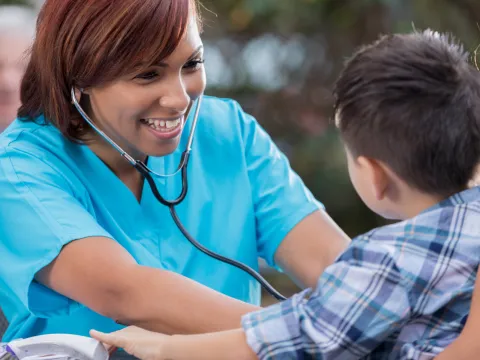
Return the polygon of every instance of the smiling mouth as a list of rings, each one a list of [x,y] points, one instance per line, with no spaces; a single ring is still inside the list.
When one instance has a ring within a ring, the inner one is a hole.
[[[171,120],[149,119],[141,119],[140,122],[158,132],[163,132],[168,133],[173,131],[180,127],[182,123],[182,118],[176,118],[178,119]]]

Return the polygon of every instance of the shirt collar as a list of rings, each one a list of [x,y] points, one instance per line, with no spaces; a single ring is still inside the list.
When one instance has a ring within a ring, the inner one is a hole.
[[[465,204],[476,201],[480,201],[480,186],[476,186],[455,194],[441,201],[435,205],[423,211],[422,213],[426,213],[440,208],[455,206]]]

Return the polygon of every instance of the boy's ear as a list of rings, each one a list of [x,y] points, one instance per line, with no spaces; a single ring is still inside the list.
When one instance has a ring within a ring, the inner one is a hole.
[[[356,158],[358,163],[364,170],[364,174],[368,177],[368,181],[371,185],[373,194],[376,200],[379,201],[384,199],[389,183],[389,175],[382,163],[374,159],[362,156]]]

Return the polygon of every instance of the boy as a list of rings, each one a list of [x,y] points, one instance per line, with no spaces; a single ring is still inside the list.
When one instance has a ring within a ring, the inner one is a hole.
[[[479,263],[480,237],[480,187],[468,189],[467,185],[480,158],[480,73],[468,63],[462,48],[446,36],[427,30],[423,33],[386,36],[359,51],[349,60],[336,84],[336,123],[345,145],[350,177],[357,192],[370,209],[386,218],[403,220],[395,224],[376,229],[354,239],[346,252],[323,273],[314,292],[303,292],[286,301],[245,316],[242,320],[243,329],[212,334],[188,336],[165,336],[131,327],[110,335],[92,332],[92,336],[107,343],[119,346],[143,359],[295,359],[357,359],[361,358],[422,359],[432,358],[459,336],[468,315],[475,275]]]

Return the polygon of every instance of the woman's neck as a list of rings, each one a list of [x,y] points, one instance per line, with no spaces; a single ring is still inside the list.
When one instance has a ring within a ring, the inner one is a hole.
[[[129,188],[139,201],[140,201],[143,185],[143,178],[133,166],[110,144],[99,135],[95,133],[90,135],[86,142],[88,147],[100,158],[105,165],[109,167],[114,174]],[[125,151],[136,160],[146,161],[146,156],[133,150],[124,148]]]

